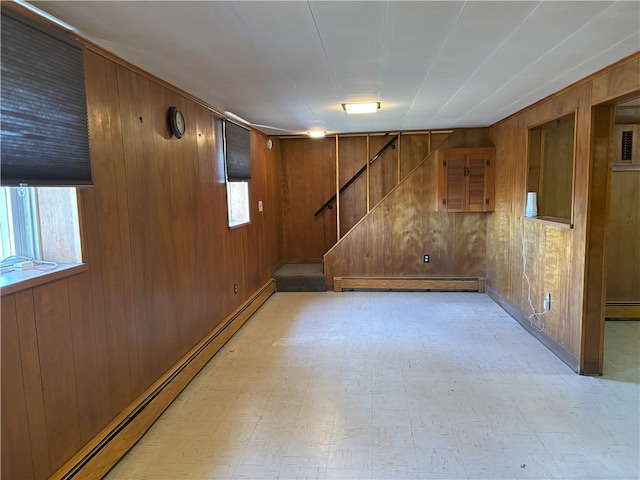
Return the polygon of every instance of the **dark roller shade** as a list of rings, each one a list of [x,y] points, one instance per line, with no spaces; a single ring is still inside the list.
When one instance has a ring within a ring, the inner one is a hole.
[[[22,16],[3,6],[1,13],[1,131],[0,170],[1,184],[9,186],[24,183],[30,186],[84,186],[93,184],[91,173],[83,60],[83,46]]]
[[[228,181],[247,181],[251,179],[250,162],[250,132],[251,131],[225,119],[225,150],[226,172]]]

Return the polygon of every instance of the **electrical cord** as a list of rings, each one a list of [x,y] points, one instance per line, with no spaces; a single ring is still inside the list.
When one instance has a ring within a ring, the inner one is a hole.
[[[41,271],[47,271],[55,269],[58,265],[57,262],[38,260],[31,257],[21,256],[17,255],[13,255],[0,260],[0,272],[5,273],[10,271],[21,270],[21,269],[16,268],[16,263],[21,262],[33,262],[33,269]]]
[[[537,312],[533,304],[531,297],[531,283],[526,271],[526,266],[527,262],[525,245],[524,234],[524,215],[520,217],[520,226],[519,231],[522,245],[523,273],[527,283],[528,291],[527,299],[533,313],[527,317],[530,323],[531,327],[541,333],[545,327],[544,321],[540,318],[543,316],[549,311],[546,307],[542,312]],[[533,317],[537,321],[534,323]]]

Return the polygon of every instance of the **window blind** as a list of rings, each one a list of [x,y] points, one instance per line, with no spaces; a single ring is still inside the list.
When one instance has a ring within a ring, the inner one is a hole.
[[[251,179],[250,158],[250,131],[226,119],[224,122],[226,175],[228,181],[247,181]]]
[[[93,184],[91,173],[83,60],[83,46],[3,6],[1,13],[1,121],[0,134],[1,154],[0,183],[9,186],[25,183],[31,186],[80,186]]]

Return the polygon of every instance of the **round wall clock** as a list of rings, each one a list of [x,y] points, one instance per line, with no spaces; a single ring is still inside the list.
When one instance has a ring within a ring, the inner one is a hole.
[[[180,139],[184,134],[186,129],[186,125],[183,113],[176,107],[169,107],[169,123],[172,133],[176,138]]]

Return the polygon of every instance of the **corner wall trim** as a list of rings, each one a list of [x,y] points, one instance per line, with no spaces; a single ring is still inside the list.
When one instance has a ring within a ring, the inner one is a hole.
[[[49,478],[57,480],[102,478],[146,432],[163,412],[206,364],[275,291],[275,281],[271,278],[248,299],[221,322],[218,326],[196,345],[160,378],[58,470]]]
[[[481,293],[485,291],[485,278],[467,278],[445,277],[423,278],[392,277],[388,278],[382,277],[334,277],[333,288],[334,292],[341,292],[346,289],[373,289],[396,290],[425,290],[448,291],[477,291]]]
[[[509,303],[490,287],[487,287],[487,295],[511,316],[528,332],[538,340],[569,367],[575,372],[579,374],[579,363],[577,358],[544,332],[540,332],[531,326],[529,321],[525,316]]]

